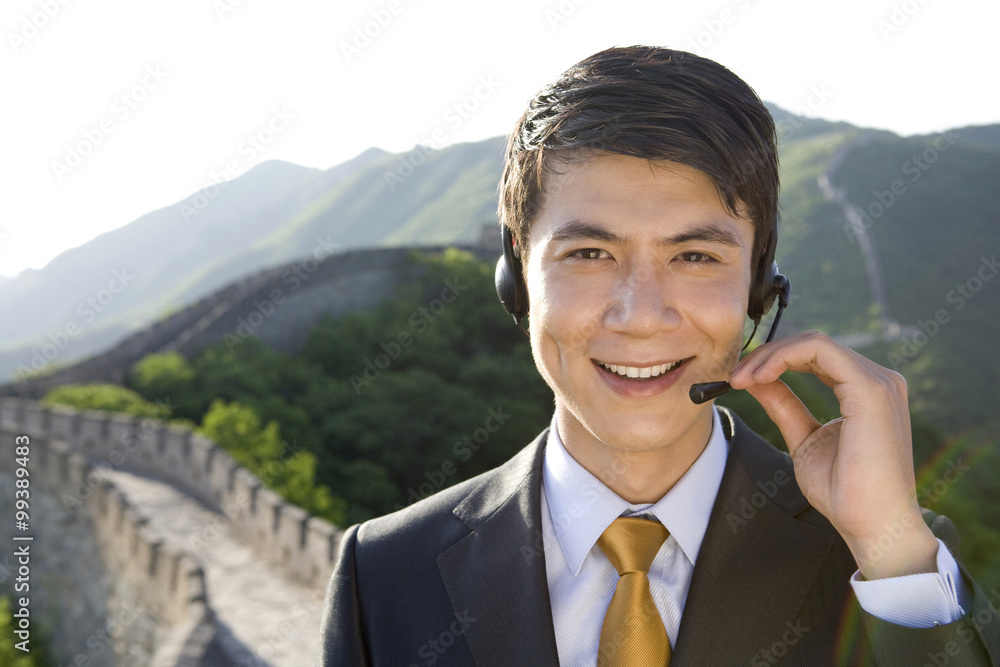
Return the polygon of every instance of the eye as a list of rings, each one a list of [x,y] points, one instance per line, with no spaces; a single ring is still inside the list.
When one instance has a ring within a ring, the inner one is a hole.
[[[596,248],[584,248],[573,251],[570,255],[572,257],[587,260],[595,260],[610,257],[606,251]]]
[[[695,263],[712,263],[716,262],[715,258],[705,253],[694,251],[681,253],[681,257],[684,262]]]

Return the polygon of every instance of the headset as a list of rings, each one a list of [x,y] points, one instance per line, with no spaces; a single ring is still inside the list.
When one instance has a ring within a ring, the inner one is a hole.
[[[501,223],[501,237],[503,252],[497,263],[495,274],[495,285],[499,299],[508,314],[512,315],[516,325],[521,327],[521,322],[527,314],[528,306],[527,289],[524,281],[522,261],[514,249],[512,236],[510,230],[506,224]]]
[[[783,312],[790,300],[791,283],[780,271],[774,258],[777,243],[778,221],[776,216],[765,249],[754,268],[748,302],[747,315],[754,323],[754,330],[744,347],[748,346],[762,318],[771,308],[775,300],[780,304],[765,342],[771,342]],[[523,264],[514,247],[512,235],[507,225],[501,223],[501,237],[503,252],[497,263],[495,274],[495,285],[499,299],[508,314],[513,317],[515,324],[519,326],[528,313],[528,295],[523,273]],[[693,384],[690,391],[691,400],[696,403],[702,403],[725,393],[730,388],[726,381]]]

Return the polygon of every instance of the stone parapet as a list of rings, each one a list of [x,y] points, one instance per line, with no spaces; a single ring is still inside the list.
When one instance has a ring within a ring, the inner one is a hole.
[[[292,577],[310,586],[324,587],[332,570],[341,530],[289,502],[267,487],[253,474],[235,462],[230,455],[208,438],[177,425],[165,425],[155,420],[89,410],[79,411],[60,406],[49,407],[19,398],[0,397],[0,423],[5,424],[5,430],[30,433],[34,441],[48,443],[48,448],[37,456],[43,479],[58,480],[52,491],[84,501],[102,479],[102,468],[119,469],[151,476],[168,482],[230,518],[243,539],[263,557]]]

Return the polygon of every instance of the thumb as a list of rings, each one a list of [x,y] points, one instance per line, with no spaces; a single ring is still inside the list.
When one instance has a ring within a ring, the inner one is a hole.
[[[781,379],[768,383],[751,385],[745,388],[761,405],[771,419],[778,427],[789,449],[790,453],[794,455],[796,447],[821,426],[791,389]]]

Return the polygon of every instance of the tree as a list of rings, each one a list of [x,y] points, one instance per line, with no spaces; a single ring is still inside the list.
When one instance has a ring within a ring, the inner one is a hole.
[[[195,373],[188,361],[179,352],[168,352],[149,355],[133,365],[129,383],[131,387],[147,398],[160,400],[174,405],[174,415],[196,421],[201,417],[203,409],[194,398],[194,383]]]
[[[264,484],[287,499],[316,515],[337,523],[343,521],[343,501],[333,495],[327,487],[315,483],[316,460],[313,454],[290,445],[281,439],[278,423],[273,420],[263,427],[260,418],[250,407],[217,399],[204,417],[200,431],[230,453],[236,461],[258,476]]]
[[[163,402],[152,403],[146,400],[137,392],[118,385],[97,383],[78,385],[64,385],[51,389],[41,401],[43,405],[63,405],[82,410],[92,409],[126,413],[142,417],[167,418],[171,413],[170,405]]]

